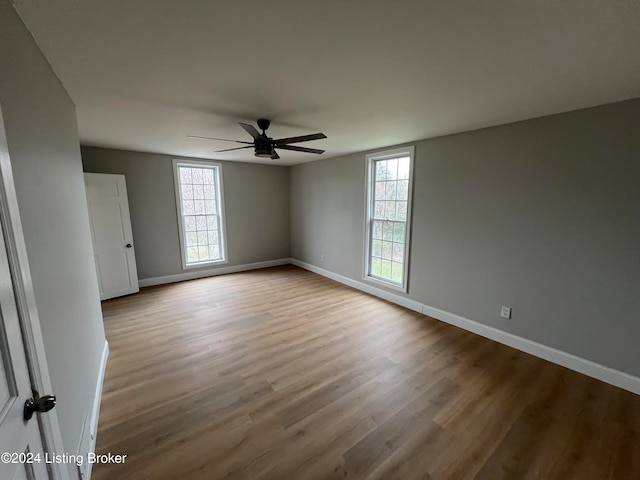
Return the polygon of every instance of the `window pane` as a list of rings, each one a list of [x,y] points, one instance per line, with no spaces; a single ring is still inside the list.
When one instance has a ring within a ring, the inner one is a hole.
[[[193,199],[193,189],[191,185],[182,185],[181,189],[182,195],[182,199],[185,200],[189,200]]]
[[[196,219],[197,226],[197,230],[201,231],[202,230],[207,230],[207,224],[206,217],[202,216],[197,216]]]
[[[383,227],[383,239],[386,240],[392,240],[393,234],[393,222],[391,222],[385,221]]]
[[[378,258],[373,258],[372,265],[371,274],[377,276],[381,276],[382,271],[381,266],[381,260]]]
[[[385,186],[386,182],[376,182],[375,185],[375,199],[378,200],[384,200],[385,198]]]
[[[215,212],[215,202],[212,200],[206,200],[204,201],[205,209],[205,213],[208,214],[214,214]]]
[[[203,183],[208,184],[213,184],[214,175],[213,174],[213,170],[208,168],[203,170]]]
[[[219,259],[221,258],[220,254],[220,250],[219,246],[215,245],[213,246],[209,246],[208,248],[209,250],[209,254],[211,259]]]
[[[410,163],[410,157],[403,157],[398,160],[398,179],[409,179]]]
[[[383,222],[379,221],[374,221],[373,234],[373,238],[376,239],[382,239],[383,237]]]
[[[198,245],[207,245],[208,243],[208,235],[207,231],[198,231],[197,234],[197,241]]]
[[[396,202],[394,201],[386,201],[385,204],[385,209],[384,218],[394,220],[396,217]]]
[[[378,161],[375,163],[376,167],[376,181],[383,181],[387,179],[386,166],[386,161]]]
[[[391,278],[391,261],[389,260],[383,260],[385,259],[381,260],[381,272],[380,276],[384,278]]]
[[[206,228],[210,230],[214,230],[218,228],[216,215],[208,215],[206,218]]]
[[[403,265],[399,263],[394,262],[393,264],[392,262],[392,272],[391,277],[392,281],[393,281],[397,283],[402,283],[403,279]]]
[[[207,199],[215,199],[215,194],[214,185],[203,185],[204,194],[204,198]]]
[[[399,222],[394,224],[394,228],[393,241],[395,242],[399,242],[404,243],[405,239],[405,224],[403,223],[399,223]]]
[[[397,182],[385,182],[386,184],[386,194],[385,196],[386,200],[396,200],[396,188]]]
[[[192,215],[195,213],[194,204],[192,200],[186,200],[188,201],[183,201],[183,214],[186,215]]]
[[[192,174],[193,178],[192,183],[197,184],[202,184],[203,182],[203,169],[199,168],[192,168]]]
[[[195,214],[198,215],[204,215],[205,211],[204,200],[194,200]]]
[[[372,245],[372,253],[371,251],[372,256],[376,257],[380,257],[382,252],[382,242],[379,240],[373,240]]]
[[[390,180],[396,180],[398,177],[398,163],[397,159],[392,159],[387,161],[387,178]]]
[[[382,253],[381,258],[390,260],[392,257],[392,245],[394,245],[390,242],[386,241],[382,242]]]
[[[194,216],[185,216],[184,219],[185,230],[188,231],[195,231],[196,229],[196,217]]]
[[[204,192],[203,185],[194,185],[190,188],[192,188],[193,194],[193,198],[197,200],[199,199],[203,199],[204,197]]]
[[[397,220],[402,221],[406,221],[407,215],[407,202],[403,201],[398,201],[397,204],[398,213],[397,214]]]
[[[402,263],[404,259],[404,244],[400,243],[393,243],[393,254],[392,259],[394,262],[398,262]]]
[[[185,167],[181,167],[179,168],[180,174],[180,183],[183,184],[191,184],[192,182],[192,177],[191,168]]]
[[[383,201],[376,201],[375,203],[375,207],[374,218],[384,218],[385,212],[385,202]]]
[[[186,242],[187,246],[196,246],[197,244],[197,233],[195,232],[187,232],[186,235]]]
[[[402,180],[397,182],[397,199],[400,200],[407,200],[408,198],[408,180]]]
[[[187,261],[190,263],[197,262],[198,258],[197,247],[187,247]]]
[[[211,245],[218,245],[219,241],[218,240],[218,232],[216,231],[208,231],[208,243]]]

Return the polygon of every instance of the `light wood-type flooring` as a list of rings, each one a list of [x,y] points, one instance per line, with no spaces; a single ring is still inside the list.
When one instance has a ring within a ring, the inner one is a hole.
[[[640,479],[640,397],[292,266],[286,266],[142,289],[139,294],[102,303],[110,350],[101,408],[96,452],[128,455],[124,465],[94,465],[93,479],[356,479],[580,479]]]

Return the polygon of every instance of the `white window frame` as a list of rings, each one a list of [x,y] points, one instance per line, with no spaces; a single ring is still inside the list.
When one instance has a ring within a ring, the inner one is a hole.
[[[414,160],[415,146],[408,146],[400,148],[373,153],[366,155],[365,224],[364,230],[365,234],[364,245],[363,280],[406,293],[408,289],[408,280],[412,215],[412,203]],[[370,257],[372,241],[372,225],[374,209],[374,196],[375,166],[376,161],[398,158],[398,157],[410,157],[407,203],[407,213],[405,227],[405,243],[404,247],[403,276],[402,285],[370,275],[371,268]]]
[[[206,266],[224,264],[228,263],[227,239],[224,200],[224,196],[222,166],[220,163],[208,161],[187,160],[173,159],[173,166],[174,184],[178,225],[179,229],[180,253],[183,270],[197,268],[201,268]],[[212,260],[188,264],[185,235],[184,216],[182,211],[181,192],[181,186],[179,178],[178,169],[180,166],[209,168],[217,168],[215,176],[216,200],[220,221],[219,227],[220,231],[219,237],[222,259],[218,260]]]

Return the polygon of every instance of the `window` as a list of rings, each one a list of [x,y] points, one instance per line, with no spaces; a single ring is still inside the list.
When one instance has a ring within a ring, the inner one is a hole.
[[[177,203],[179,214],[179,226],[182,263],[184,268],[192,268],[209,264],[226,262],[226,244],[223,200],[222,195],[222,174],[221,165],[215,163],[190,161],[174,160],[174,177]]]
[[[367,200],[365,252],[365,279],[407,292],[407,274],[410,233],[412,178],[414,147],[406,148],[367,155]]]

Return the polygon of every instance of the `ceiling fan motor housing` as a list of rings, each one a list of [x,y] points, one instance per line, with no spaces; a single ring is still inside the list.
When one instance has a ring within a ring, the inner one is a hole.
[[[271,138],[267,137],[263,132],[262,136],[254,139],[255,156],[260,157],[271,157],[274,152],[274,145]]]
[[[273,145],[269,142],[265,143],[258,143],[256,140],[255,147],[255,156],[260,157],[270,157],[274,154],[274,149]]]
[[[263,132],[269,128],[270,124],[270,120],[266,119],[258,119],[257,122],[258,126]]]

